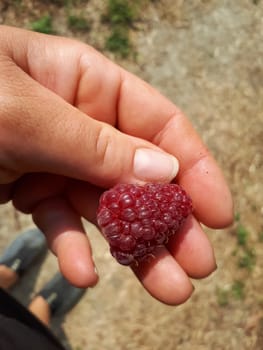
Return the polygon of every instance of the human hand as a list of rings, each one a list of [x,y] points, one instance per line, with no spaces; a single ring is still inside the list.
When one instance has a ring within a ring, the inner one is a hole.
[[[18,210],[32,214],[34,221],[45,234],[51,250],[57,255],[61,271],[73,284],[84,287],[97,283],[90,245],[81,222],[81,216],[94,223],[100,191],[121,182],[171,182],[177,174],[176,180],[191,196],[195,208],[194,214],[169,244],[158,251],[154,260],[144,262],[132,268],[144,287],[157,299],[167,304],[180,304],[190,296],[193,289],[190,278],[201,278],[210,274],[216,267],[213,249],[199,222],[214,228],[222,228],[232,222],[232,199],[222,174],[212,157],[187,119],[175,105],[143,81],[116,65],[87,45],[64,38],[44,35],[2,26],[0,30],[0,135],[0,202],[5,203],[11,199]],[[181,167],[177,175],[178,166],[176,157]]]

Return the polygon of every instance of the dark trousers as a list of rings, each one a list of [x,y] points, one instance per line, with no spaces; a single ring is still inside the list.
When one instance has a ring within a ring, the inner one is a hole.
[[[42,350],[65,350],[65,349],[47,327],[38,320],[33,314],[6,292],[0,288],[0,350],[27,350],[31,349]]]

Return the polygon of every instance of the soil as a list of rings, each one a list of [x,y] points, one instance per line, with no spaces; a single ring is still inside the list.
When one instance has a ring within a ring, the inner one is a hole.
[[[104,40],[108,29],[106,24],[100,21],[105,8],[105,1],[78,1],[74,11],[86,15],[92,25],[90,31],[72,31],[67,28],[65,8],[57,1],[23,1],[2,1],[0,5],[0,23],[28,28],[31,22],[46,13],[51,13],[55,19],[54,25],[58,34],[77,38],[94,46],[114,60],[152,84],[175,102],[188,116],[222,167],[233,194],[235,204],[236,220],[230,228],[221,231],[205,229],[214,246],[218,267],[217,271],[207,279],[193,282],[197,289],[191,299],[182,306],[172,307],[161,304],[146,293],[128,269],[117,264],[110,256],[106,244],[94,227],[87,224],[101,281],[97,286],[89,290],[77,306],[62,320],[56,320],[52,326],[54,331],[71,350],[90,350],[193,350],[259,350],[263,348],[263,172],[263,0],[257,0],[199,0],[193,1],[173,0],[143,1],[143,9],[131,32],[136,58],[121,59],[104,50]],[[50,253],[34,267],[14,290],[13,294],[25,304],[36,290],[45,283],[57,269],[55,257]],[[20,230],[32,224],[30,217],[15,212],[11,205],[0,206],[0,251],[4,249]],[[247,240],[245,245],[238,242],[242,231]]]

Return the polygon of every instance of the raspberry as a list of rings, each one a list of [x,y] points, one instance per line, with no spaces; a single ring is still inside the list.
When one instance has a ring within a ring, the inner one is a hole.
[[[182,188],[176,184],[162,184],[150,183],[143,186],[131,184],[120,184],[105,192],[101,195],[97,216],[97,220],[103,234],[109,243],[111,253],[121,265],[129,265],[135,262],[139,262],[153,254],[156,247],[166,244],[170,236],[176,233],[192,210],[192,202],[190,198]]]

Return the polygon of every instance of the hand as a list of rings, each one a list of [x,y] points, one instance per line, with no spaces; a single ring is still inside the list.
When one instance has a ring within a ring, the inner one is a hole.
[[[45,234],[51,250],[57,255],[61,271],[73,284],[84,287],[97,283],[90,245],[81,222],[82,217],[94,222],[99,196],[103,188],[108,188],[119,182],[170,182],[177,174],[176,181],[183,186],[193,199],[195,211],[175,239],[170,241],[168,246],[158,251],[156,259],[132,268],[148,292],[164,303],[177,304],[184,302],[191,294],[193,289],[190,278],[201,278],[210,274],[216,266],[212,247],[199,222],[214,228],[222,228],[232,222],[232,202],[230,193],[219,168],[187,119],[174,104],[144,82],[116,65],[87,45],[64,38],[44,35],[2,26],[0,30],[0,180],[0,203],[12,200],[15,207],[23,212],[32,214],[34,221]]]

